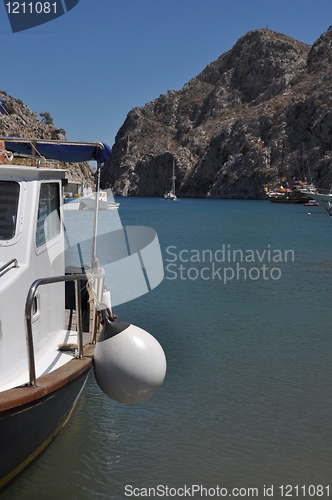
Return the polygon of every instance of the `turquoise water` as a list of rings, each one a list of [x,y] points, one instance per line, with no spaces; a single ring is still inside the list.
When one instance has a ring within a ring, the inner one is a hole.
[[[123,405],[108,400],[99,389],[91,375],[79,404],[69,424],[40,460],[3,495],[4,499],[64,499],[184,498],[185,486],[207,488],[195,492],[194,498],[281,498],[292,495],[303,498],[326,498],[332,496],[331,472],[332,426],[331,382],[332,378],[330,302],[332,220],[317,206],[309,209],[300,205],[279,205],[264,201],[222,200],[180,200],[175,202],[146,198],[126,198],[121,201],[119,213],[123,224],[149,226],[157,231],[164,260],[165,276],[161,284],[146,295],[115,309],[121,320],[132,322],[153,334],[164,347],[168,364],[165,383],[151,399],[135,406]],[[85,225],[86,212],[75,215],[75,223]],[[101,214],[107,226],[108,212]]]

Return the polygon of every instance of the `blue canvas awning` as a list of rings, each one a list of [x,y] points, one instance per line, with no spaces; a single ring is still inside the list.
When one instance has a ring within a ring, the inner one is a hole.
[[[5,141],[5,149],[14,153],[28,155],[32,156],[34,150],[37,159],[39,155],[48,159],[57,160],[63,162],[78,162],[95,160],[99,164],[103,163],[111,158],[112,152],[111,148],[107,144],[101,143],[87,143],[60,141],[53,141],[28,139],[24,139],[1,137],[0,140]]]

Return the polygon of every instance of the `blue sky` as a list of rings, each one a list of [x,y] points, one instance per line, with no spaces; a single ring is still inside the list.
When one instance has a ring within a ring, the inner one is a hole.
[[[35,112],[49,111],[56,126],[66,130],[67,138],[71,140],[103,141],[112,146],[117,132],[131,109],[153,100],[170,90],[177,90],[235,44],[239,37],[253,29],[268,27],[311,45],[332,23],[332,0],[98,0],[80,0],[77,6],[63,16],[39,27],[13,34],[7,16],[4,4],[0,6],[0,35],[2,67],[0,89],[17,98],[21,99]]]

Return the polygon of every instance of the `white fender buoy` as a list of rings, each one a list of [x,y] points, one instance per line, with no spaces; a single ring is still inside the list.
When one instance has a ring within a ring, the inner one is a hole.
[[[96,381],[103,392],[112,399],[121,403],[137,403],[147,399],[156,392],[163,382],[166,374],[166,360],[164,352],[158,341],[146,331],[134,325],[117,321],[112,321],[103,313],[104,325],[96,346],[94,358],[94,370]]]

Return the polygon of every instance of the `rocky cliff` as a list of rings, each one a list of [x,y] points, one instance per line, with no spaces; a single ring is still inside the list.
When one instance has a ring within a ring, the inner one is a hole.
[[[170,189],[173,158],[176,163],[177,194],[182,197],[245,198],[265,198],[264,188],[273,186],[281,176],[290,178],[312,177],[317,187],[329,187],[332,181],[332,29],[328,30],[311,46],[267,29],[253,30],[240,38],[232,49],[224,54],[178,91],[170,91],[144,106],[131,110],[116,137],[111,161],[102,170],[102,186],[111,188],[116,195],[161,196]]]
[[[58,140],[66,140],[65,133],[63,129],[55,127],[48,112],[40,114],[46,115],[46,119],[39,119],[36,113],[31,111],[29,107],[20,100],[15,98],[0,90],[0,98],[4,104],[0,103],[3,113],[0,114],[0,136],[8,136],[32,138]],[[65,165],[56,165],[60,168],[66,168],[68,180],[78,182],[87,181],[94,186],[94,175],[92,170],[86,161],[81,163],[68,163]]]

